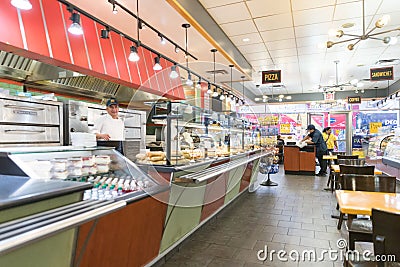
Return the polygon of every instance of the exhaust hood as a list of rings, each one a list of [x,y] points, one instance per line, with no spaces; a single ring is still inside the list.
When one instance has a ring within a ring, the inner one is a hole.
[[[160,96],[137,90],[112,82],[89,76],[84,75],[58,67],[27,58],[8,52],[0,51],[0,78],[8,79],[21,82],[30,87],[44,90],[52,92],[57,92],[73,96],[83,96],[101,100],[110,97],[116,97],[122,103],[129,103],[133,105],[136,103],[140,106],[140,102],[148,101],[159,100]]]

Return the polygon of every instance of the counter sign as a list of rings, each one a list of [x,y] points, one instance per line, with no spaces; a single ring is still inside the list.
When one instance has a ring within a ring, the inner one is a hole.
[[[361,97],[359,96],[354,96],[350,97],[349,95],[348,100],[348,104],[357,104],[361,103]]]
[[[281,83],[281,70],[270,70],[268,71],[263,71],[262,74],[262,84],[273,83]]]
[[[388,80],[393,80],[393,66],[389,67],[379,68],[374,68],[370,69],[370,79],[371,81]]]

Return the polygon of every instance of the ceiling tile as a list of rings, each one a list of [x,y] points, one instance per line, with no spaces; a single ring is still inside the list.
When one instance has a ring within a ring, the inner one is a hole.
[[[240,35],[230,37],[230,38],[235,45],[238,46],[250,44],[259,43],[263,42],[262,38],[261,38],[259,33],[250,33],[246,34]],[[244,41],[245,37],[249,39],[249,41]]]
[[[279,29],[275,30],[267,31],[260,32],[262,38],[265,42],[281,40],[294,38],[294,32],[292,27],[290,27],[288,28]]]
[[[240,2],[242,3],[237,3],[219,7],[211,8],[207,10],[217,23],[221,24],[223,23],[227,23],[251,19],[250,13],[248,11],[244,2]]]
[[[383,0],[381,5],[377,13],[384,14],[392,12],[396,12],[400,11],[400,7],[399,2],[398,0]]]
[[[288,0],[282,0],[278,1],[274,0],[254,0],[246,2],[252,16],[254,18],[273,15],[285,13],[290,13],[290,1]]]
[[[210,8],[220,6],[226,5],[234,3],[242,2],[242,0],[199,0],[202,5],[206,8]]]
[[[315,54],[323,52],[326,48],[318,48],[314,46],[305,46],[301,47],[298,47],[297,49],[298,55],[308,55]]]
[[[276,65],[290,63],[298,63],[298,61],[297,56],[292,56],[290,57],[282,57],[274,59],[274,61]]]
[[[275,50],[291,48],[295,48],[296,46],[296,44],[295,39],[288,39],[286,40],[282,40],[270,42],[267,42],[265,43],[269,51],[270,50]]]
[[[297,38],[296,41],[297,47],[314,47],[314,49],[317,49],[322,43],[322,46],[325,46],[325,44],[327,41],[327,36],[325,35],[317,35],[319,36],[314,36]]]
[[[261,60],[270,59],[270,57],[268,53],[266,52],[260,52],[262,53],[257,53],[245,54],[246,59],[249,61]]]
[[[246,20],[244,21],[240,21],[231,23],[223,24],[220,25],[221,27],[228,36],[232,36],[241,35],[249,33],[256,33],[257,29],[254,24],[252,20]]]
[[[324,22],[326,23],[321,23],[310,25],[299,26],[295,27],[295,33],[296,37],[301,37],[314,36],[327,34],[326,35],[328,38],[328,33],[331,28],[332,23],[328,22]]]
[[[335,5],[335,0],[315,0],[309,1],[311,0],[297,1],[299,0],[295,1],[292,1],[292,7],[294,11],[296,11],[308,9],[313,8],[324,7],[328,6]],[[355,0],[350,0],[353,1]]]
[[[254,19],[254,20],[259,31],[265,31],[284,28],[291,27],[293,26],[291,17],[290,13],[284,13],[286,14],[275,15],[264,17]]]
[[[289,48],[291,49],[282,49],[270,51],[271,57],[275,60],[276,58],[285,57],[297,56],[297,50],[293,48]]]
[[[294,12],[294,25],[296,26],[305,25],[324,22],[331,21],[333,17],[334,7],[335,6],[327,6],[329,7],[325,7],[299,11]]]
[[[270,59],[267,59],[263,60],[258,60],[252,61],[250,62],[253,67],[264,66],[270,65],[273,64],[272,60]]]
[[[264,43],[260,43],[258,44],[254,44],[242,46],[238,47],[239,49],[243,54],[247,54],[259,52],[265,52],[267,51]]]

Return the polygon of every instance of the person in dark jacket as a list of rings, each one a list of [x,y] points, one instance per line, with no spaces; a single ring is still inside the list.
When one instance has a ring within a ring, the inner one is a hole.
[[[315,145],[316,149],[316,156],[318,160],[320,166],[320,170],[317,176],[325,176],[327,173],[327,160],[324,160],[323,157],[327,152],[327,148],[326,143],[323,138],[322,134],[318,129],[317,130],[313,124],[311,124],[307,126],[308,135],[302,140],[304,141],[308,144]]]

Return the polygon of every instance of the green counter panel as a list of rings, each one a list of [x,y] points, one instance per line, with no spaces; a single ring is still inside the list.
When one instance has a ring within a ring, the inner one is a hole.
[[[206,182],[198,184],[172,184],[170,194],[170,198],[168,207],[160,250],[162,252],[172,245],[197,226],[200,222],[202,207],[204,200],[204,196],[206,188]]]
[[[0,211],[0,223],[6,222],[12,220],[34,214],[55,208],[74,203],[81,200],[83,192],[78,192],[76,193],[70,194],[62,196],[40,201],[20,206],[7,209]]]
[[[75,229],[71,229],[57,234],[57,235],[38,241],[23,247],[4,255],[0,256],[0,266],[9,267],[60,267],[67,267],[71,266],[72,253],[74,245]]]
[[[232,199],[236,197],[239,192],[241,180],[244,173],[244,172],[246,165],[242,165],[234,169],[229,172],[229,178],[228,180],[226,192],[224,204],[225,204],[229,203]]]

